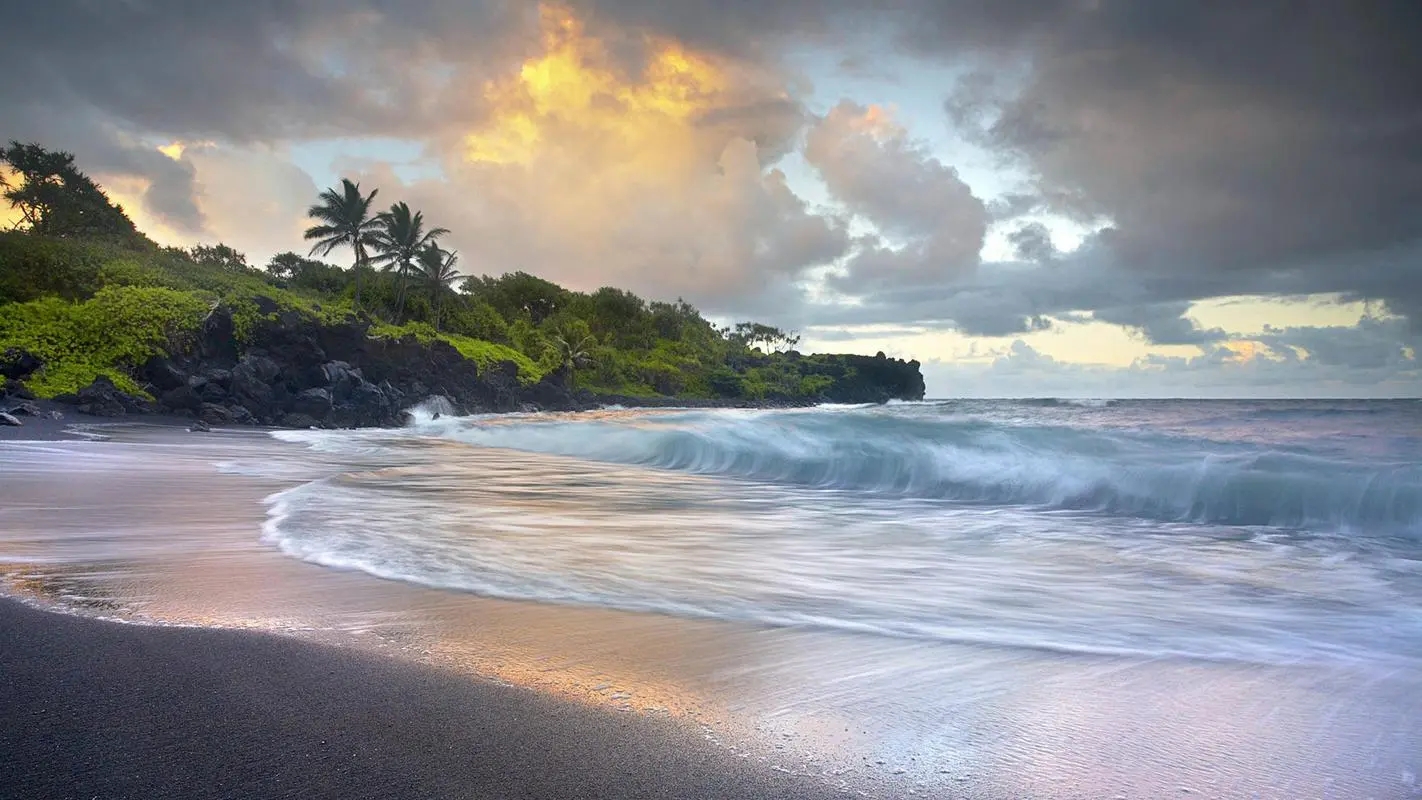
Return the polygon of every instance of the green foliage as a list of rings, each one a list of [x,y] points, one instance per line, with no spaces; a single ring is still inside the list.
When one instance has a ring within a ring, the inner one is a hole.
[[[526,384],[556,372],[573,385],[599,393],[790,401],[856,401],[922,396],[922,380],[917,363],[857,356],[803,355],[793,351],[798,335],[751,321],[719,329],[683,300],[650,303],[627,291],[606,286],[590,293],[574,292],[525,272],[468,278],[457,273],[457,256],[433,243],[444,229],[426,228],[422,215],[399,202],[380,215],[371,213],[376,190],[364,193],[350,180],[323,192],[308,211],[315,224],[304,232],[315,256],[350,247],[355,263],[347,270],[292,252],[278,254],[261,270],[248,265],[244,255],[221,243],[182,249],[159,247],[141,236],[77,235],[106,212],[82,205],[108,199],[74,168],[69,156],[12,147],[2,157],[27,163],[28,175],[62,174],[64,189],[72,182],[77,195],[27,195],[20,199],[30,232],[0,232],[0,345],[27,347],[51,362],[36,388],[47,394],[77,389],[102,373],[127,389],[136,389],[125,372],[176,341],[216,303],[230,309],[239,345],[249,342],[256,327],[293,311],[327,326],[362,319],[371,324],[370,335],[445,342],[486,370],[501,362],[514,362]],[[62,225],[63,235],[39,235],[40,223]],[[389,271],[372,270],[371,263],[388,265]],[[29,184],[15,182],[6,196]]]
[[[244,254],[222,243],[214,245],[196,245],[187,252],[194,263],[201,265],[213,267],[227,272],[242,273],[256,273],[255,269],[248,264]]]
[[[0,303],[31,301],[45,296],[57,296],[71,300],[85,299],[101,287],[100,270],[105,261],[102,248],[31,236],[15,232],[0,233]]]
[[[21,216],[20,225],[32,234],[55,237],[109,237],[125,240],[137,240],[141,238],[121,207],[111,203],[99,186],[75,166],[73,154],[46,150],[38,145],[11,141],[8,147],[0,149],[0,159],[18,174],[18,182],[4,186],[3,197]]]
[[[481,371],[489,369],[500,362],[511,361],[518,366],[518,380],[524,384],[532,384],[542,378],[546,371],[525,354],[507,346],[456,334],[438,331],[428,324],[421,322],[407,323],[399,326],[382,322],[372,326],[368,333],[371,337],[400,340],[410,336],[424,344],[441,341],[451,345],[462,355],[478,364]]]
[[[197,330],[211,306],[197,293],[169,289],[112,286],[104,288],[88,301],[77,303],[54,297],[0,306],[0,351],[13,346],[28,350],[45,361],[46,367],[27,383],[41,398],[78,391],[101,374],[109,376],[120,389],[133,393],[142,393],[129,372],[154,356],[184,347],[185,339]]]
[[[506,321],[524,317],[535,327],[562,309],[570,300],[572,293],[553,283],[522,272],[515,272],[496,278],[486,276],[477,278],[471,277],[465,280],[461,288],[463,292],[490,304]]]
[[[354,257],[353,276],[354,304],[358,309],[361,305],[361,283],[369,249],[378,242],[378,233],[383,227],[383,223],[369,212],[378,190],[372,190],[369,195],[362,195],[358,184],[343,178],[341,191],[327,189],[320,194],[317,202],[308,208],[307,213],[317,224],[307,228],[303,234],[305,240],[314,242],[309,254],[324,256],[341,247],[351,247]]]

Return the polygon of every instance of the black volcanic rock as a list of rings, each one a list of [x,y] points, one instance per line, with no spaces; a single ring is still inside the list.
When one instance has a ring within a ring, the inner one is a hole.
[[[330,392],[323,388],[311,388],[300,392],[292,402],[290,406],[292,412],[309,416],[319,421],[325,420],[330,414],[333,408],[333,402]]]
[[[199,392],[185,382],[184,384],[163,393],[159,399],[160,406],[166,409],[195,411],[201,408],[203,400]]]
[[[39,358],[28,351],[21,348],[7,348],[0,356],[0,377],[17,380],[23,380],[44,366],[44,362]]]
[[[127,394],[118,389],[107,376],[99,375],[91,384],[73,395],[61,395],[55,398],[56,401],[75,405],[80,412],[96,416],[113,417],[129,414],[138,414],[151,413],[154,409],[150,402],[142,398]]]
[[[324,324],[313,317],[259,304],[260,315],[242,344],[232,335],[231,313],[219,307],[207,318],[199,341],[174,357],[149,360],[138,374],[164,409],[215,424],[263,424],[296,427],[348,427],[397,426],[406,421],[409,408],[433,396],[443,396],[458,413],[590,409],[611,401],[629,405],[805,405],[817,402],[883,402],[892,398],[919,399],[924,395],[919,363],[883,357],[750,353],[733,355],[728,369],[711,381],[719,399],[599,397],[585,390],[569,391],[566,373],[556,370],[530,386],[522,384],[516,362],[498,362],[481,368],[446,342],[370,337],[368,323],[352,318],[338,324]],[[806,377],[819,376],[826,387],[817,397],[772,397],[750,400],[741,395],[742,378],[731,370],[778,365]],[[85,397],[68,399],[111,414],[143,406],[142,400],[114,395],[111,386],[85,389]],[[725,392],[715,388],[724,376]]]
[[[35,394],[20,380],[11,378],[0,378],[0,397],[10,397],[17,398],[21,400],[33,400],[37,399]]]

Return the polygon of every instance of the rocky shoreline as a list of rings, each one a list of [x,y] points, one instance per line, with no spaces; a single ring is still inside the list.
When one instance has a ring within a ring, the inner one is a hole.
[[[588,410],[614,405],[626,407],[788,407],[814,405],[815,399],[756,400],[598,395],[586,390],[569,390],[566,374],[554,372],[533,383],[521,382],[517,364],[507,360],[483,369],[445,342],[369,337],[367,324],[351,321],[330,326],[294,312],[277,313],[274,306],[239,342],[230,310],[217,307],[204,322],[201,331],[172,356],[152,358],[133,373],[136,381],[153,399],[123,392],[104,375],[79,391],[52,399],[84,415],[107,418],[159,414],[193,421],[195,426],[242,425],[293,428],[395,427],[404,423],[409,409],[432,397],[443,398],[457,414]],[[10,413],[0,424],[22,424],[21,416],[56,413],[38,405],[23,380],[44,367],[43,361],[24,351],[10,350],[0,356],[0,410]],[[864,381],[839,388],[822,402],[882,402],[896,395],[893,390]],[[853,356],[864,361],[866,371],[904,364],[890,359]]]

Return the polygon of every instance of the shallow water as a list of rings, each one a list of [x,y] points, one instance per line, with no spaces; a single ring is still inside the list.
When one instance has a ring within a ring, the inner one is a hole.
[[[748,756],[877,796],[1154,797],[1186,791],[1218,797],[1422,797],[1422,505],[1422,405],[1415,403],[1017,403],[973,402],[785,411],[672,411],[434,419],[427,413],[406,430],[200,436],[117,428],[112,442],[0,444],[0,552],[15,592],[118,618],[277,629],[339,641],[342,637],[637,711],[684,714]]]

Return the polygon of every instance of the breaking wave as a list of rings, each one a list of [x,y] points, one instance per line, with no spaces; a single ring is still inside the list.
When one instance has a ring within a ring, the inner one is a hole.
[[[986,505],[1022,505],[1156,519],[1234,525],[1397,533],[1422,531],[1422,463],[1366,460],[1296,448],[1265,447],[1149,433],[1006,423],[971,416],[932,414],[905,415],[889,410],[851,413],[820,410],[813,412],[686,412],[656,415],[605,416],[597,419],[452,420],[435,433],[461,442],[765,482]]]

